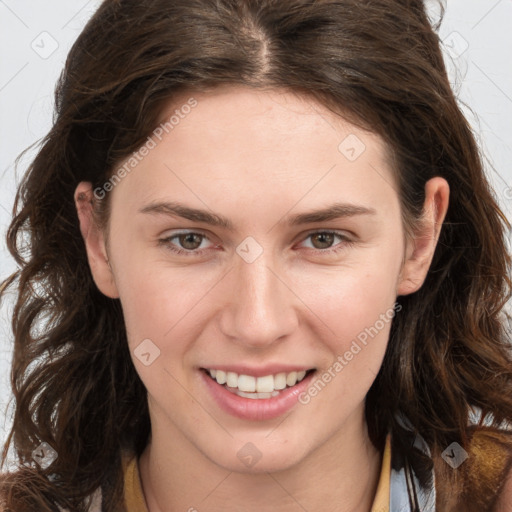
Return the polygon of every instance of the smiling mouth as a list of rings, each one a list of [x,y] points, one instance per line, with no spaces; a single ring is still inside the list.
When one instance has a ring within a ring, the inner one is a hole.
[[[233,372],[214,369],[201,368],[202,371],[218,384],[223,386],[229,391],[241,397],[255,399],[263,399],[272,398],[278,396],[280,392],[288,388],[292,388],[317,369],[312,369],[299,371],[285,372],[258,377]]]

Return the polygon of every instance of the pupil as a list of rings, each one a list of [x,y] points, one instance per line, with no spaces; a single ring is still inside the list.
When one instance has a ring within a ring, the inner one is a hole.
[[[319,238],[327,238],[327,242],[320,242],[320,244],[325,243],[327,243],[327,248],[332,242],[333,235],[329,233],[319,233],[321,234],[314,235],[314,239],[316,236],[317,240]]]
[[[181,236],[181,240],[180,240],[183,246],[188,249],[193,249],[197,248],[198,245],[193,243],[193,242],[194,241],[190,242],[190,239],[196,237],[196,235],[192,233],[190,233]],[[188,246],[189,242],[192,244],[192,247]],[[200,241],[199,244],[200,246]]]

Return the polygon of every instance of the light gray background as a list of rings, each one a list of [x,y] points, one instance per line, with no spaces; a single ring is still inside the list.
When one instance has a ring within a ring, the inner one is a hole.
[[[21,162],[16,175],[13,161],[21,151],[44,136],[51,126],[54,88],[69,49],[87,21],[100,4],[101,0],[48,0],[41,2],[34,0],[0,0],[0,281],[16,269],[14,263],[6,251],[5,234],[10,218],[16,185],[36,150],[31,150]],[[488,159],[487,171],[499,201],[508,218],[512,219],[512,70],[512,0],[447,0],[447,12],[440,33],[445,43],[445,54],[453,87]],[[8,410],[7,405],[11,397],[8,383],[10,367],[12,336],[9,317],[12,310],[12,301],[9,297],[0,307],[0,444],[4,443],[11,420],[12,404]]]

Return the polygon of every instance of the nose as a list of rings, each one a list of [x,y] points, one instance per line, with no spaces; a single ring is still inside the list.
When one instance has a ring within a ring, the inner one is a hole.
[[[235,264],[223,289],[223,306],[220,313],[220,328],[223,334],[234,342],[241,344],[246,348],[266,348],[279,340],[284,339],[296,329],[298,323],[297,314],[297,306],[300,302],[287,282],[283,271],[276,270],[271,257],[264,252],[256,260],[249,263],[243,259],[236,256]]]

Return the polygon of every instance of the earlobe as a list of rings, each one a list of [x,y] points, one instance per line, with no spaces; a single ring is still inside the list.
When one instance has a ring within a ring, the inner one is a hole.
[[[97,225],[94,218],[94,198],[92,188],[92,184],[87,182],[80,182],[75,191],[74,198],[80,225],[80,229],[85,245],[89,264],[93,278],[99,290],[105,295],[111,298],[118,298],[119,295],[105,245],[104,233]]]
[[[449,186],[445,179],[436,177],[428,181],[425,186],[425,200],[422,218],[413,238],[408,240],[405,257],[397,288],[397,295],[407,295],[415,292],[420,289],[424,282],[431,264],[449,204]]]

